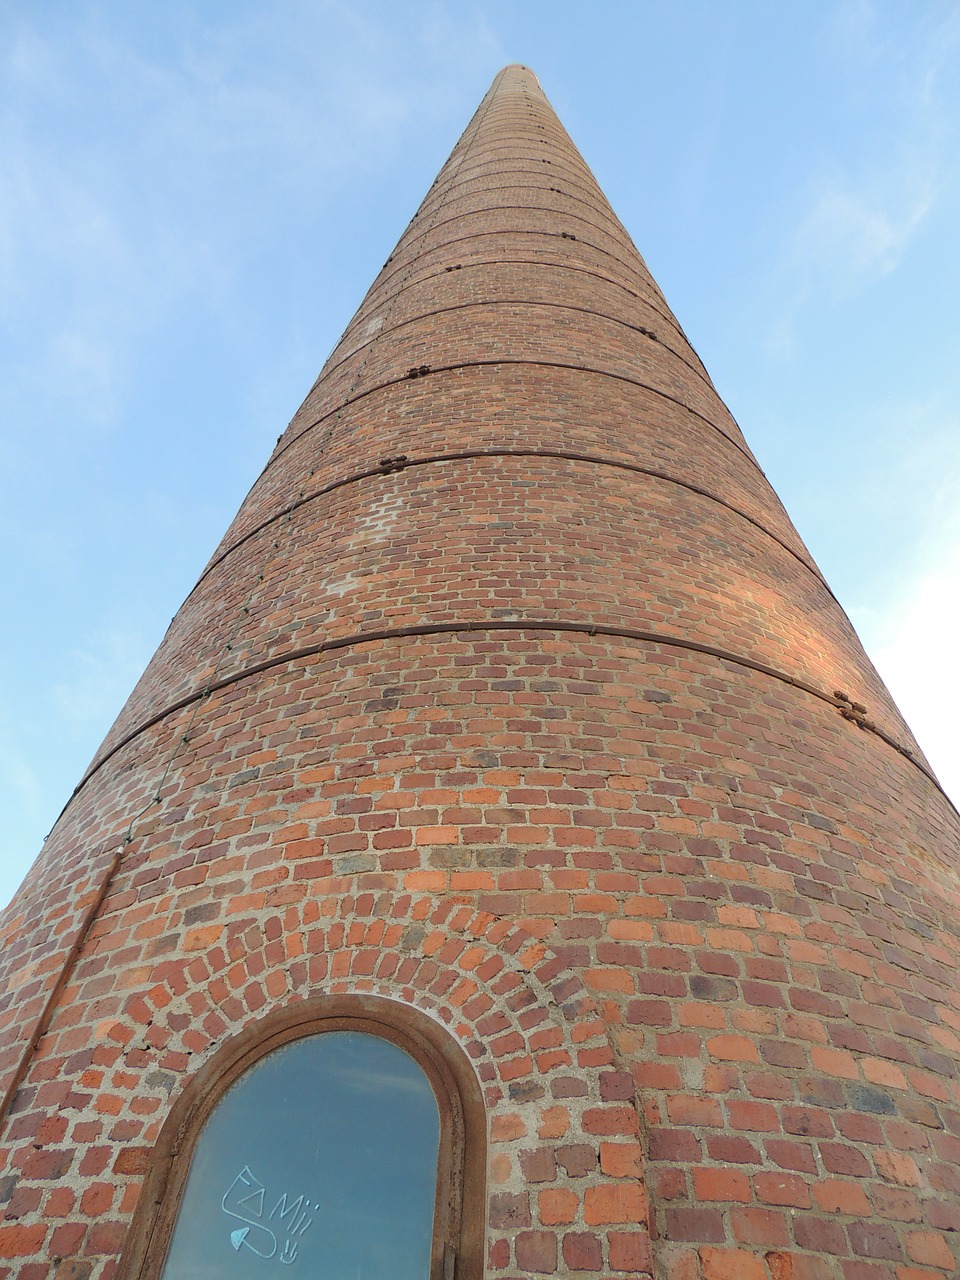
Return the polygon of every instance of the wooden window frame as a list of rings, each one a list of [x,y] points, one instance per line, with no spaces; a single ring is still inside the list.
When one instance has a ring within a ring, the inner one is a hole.
[[[224,1044],[187,1084],[162,1126],[119,1262],[116,1280],[159,1280],[167,1257],[196,1145],[205,1125],[228,1088],[265,1055],[296,1040],[332,1031],[358,1031],[388,1040],[411,1055],[425,1073],[436,1095],[440,1117],[440,1143],[429,1280],[482,1280],[484,1268],[486,1117],[480,1083],[464,1051],[443,1026],[416,1008],[388,998],[351,994],[316,998],[277,1009]]]

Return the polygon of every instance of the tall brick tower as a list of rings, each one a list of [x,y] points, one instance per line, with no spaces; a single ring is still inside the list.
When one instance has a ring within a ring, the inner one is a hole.
[[[395,1055],[423,1085],[439,1137],[424,1139],[428,1214],[413,1278],[656,1276],[660,1280],[926,1280],[956,1276],[960,1233],[960,826],[916,744],[638,254],[526,68],[501,72],[275,451],[87,772],[3,923],[0,1274],[26,1280],[326,1275],[330,1252],[394,1238],[372,1209],[336,1206],[337,1182],[357,1187],[381,1176],[350,1170],[365,1116],[339,1101],[334,1051]],[[414,1084],[364,1066],[385,1104],[378,1169],[414,1183],[414,1141],[392,1133]],[[356,1275],[408,1276],[388,1258]],[[343,1114],[347,1142],[318,1137]]]

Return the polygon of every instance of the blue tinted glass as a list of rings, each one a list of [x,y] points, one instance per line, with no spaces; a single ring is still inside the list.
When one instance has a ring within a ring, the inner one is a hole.
[[[297,1041],[267,1055],[230,1087],[208,1121],[198,1140],[162,1280],[261,1280],[302,1277],[311,1280],[427,1280],[429,1275],[439,1140],[439,1113],[433,1090],[418,1063],[393,1043],[363,1032],[329,1032]]]

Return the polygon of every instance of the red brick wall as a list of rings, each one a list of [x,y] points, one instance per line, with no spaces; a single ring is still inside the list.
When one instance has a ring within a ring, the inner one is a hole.
[[[184,1084],[228,1036],[247,1030],[269,1007],[323,993],[373,992],[420,1007],[445,1023],[474,1060],[489,1110],[489,1275],[656,1276],[666,1280],[930,1280],[955,1274],[960,1212],[960,919],[957,877],[960,823],[641,261],[528,73],[513,68],[500,77],[338,346],[134,693],[4,923],[4,1078],[27,1066],[3,1136],[0,1276],[110,1278],[160,1127]],[[130,822],[133,833],[75,961],[68,956]],[[59,973],[66,979],[35,1052],[22,1053]],[[836,689],[867,706],[864,725],[843,716]]]

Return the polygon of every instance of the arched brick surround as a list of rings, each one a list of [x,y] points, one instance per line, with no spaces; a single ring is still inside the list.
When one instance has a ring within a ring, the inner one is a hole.
[[[122,1238],[159,1132],[179,1088],[225,1040],[249,1030],[266,1008],[324,995],[376,995],[416,1007],[444,1025],[470,1057],[482,1086],[489,1126],[489,1217],[487,1244],[490,1265],[499,1274],[555,1273],[564,1264],[587,1280],[609,1274],[650,1275],[651,1259],[640,1139],[632,1076],[617,1068],[605,1025],[582,982],[521,925],[449,900],[366,889],[341,881],[329,896],[308,899],[297,909],[228,924],[216,945],[155,964],[145,985],[127,995],[119,1013],[96,1026],[98,1045],[76,1083],[71,1133],[130,1108],[148,1119],[134,1142],[100,1147],[103,1179],[85,1193],[85,1204],[111,1196],[111,1222],[101,1230],[100,1247]],[[45,1170],[36,1162],[24,1172],[18,1193],[46,1191]],[[49,1243],[55,1255],[68,1250],[84,1228],[62,1227]],[[22,1274],[54,1274],[38,1262]],[[53,1190],[45,1212],[56,1214],[58,1190]],[[106,1180],[118,1187],[114,1198]]]

